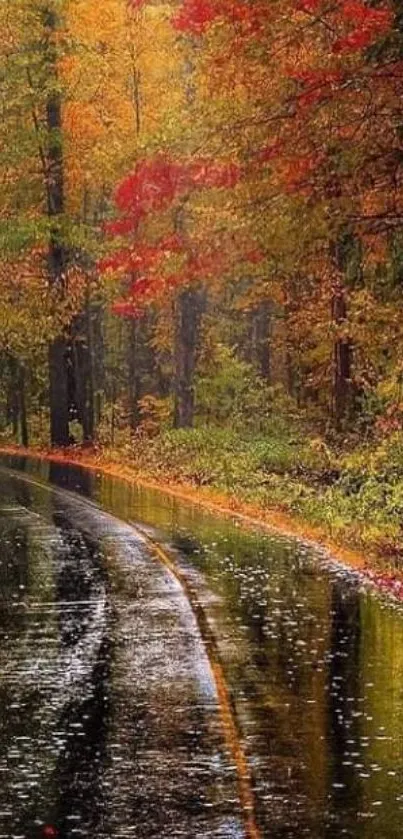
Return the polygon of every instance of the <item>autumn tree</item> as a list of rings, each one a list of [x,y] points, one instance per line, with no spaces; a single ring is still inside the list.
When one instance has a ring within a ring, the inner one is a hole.
[[[1,6],[2,36],[0,59],[4,71],[0,95],[3,103],[4,167],[1,219],[6,250],[20,254],[36,254],[35,263],[39,281],[47,272],[49,288],[45,309],[53,328],[47,330],[49,345],[49,393],[52,443],[65,446],[70,440],[69,422],[76,417],[82,425],[85,438],[93,435],[96,410],[94,392],[97,388],[97,362],[92,344],[100,331],[102,290],[94,271],[97,237],[102,216],[107,212],[107,196],[113,183],[127,166],[129,152],[128,139],[133,137],[133,60],[127,36],[128,10],[125,0],[107,0],[102,9],[91,0],[78,0],[74,4],[62,1],[18,0],[11,9],[8,3]],[[115,131],[111,143],[111,125]],[[19,260],[14,270],[21,270]],[[64,317],[69,310],[70,322]]]
[[[261,244],[277,275],[283,273],[283,316],[291,309],[293,334],[313,314],[306,357],[314,358],[310,345],[315,332],[327,352],[316,349],[316,359],[323,359],[305,392],[311,392],[316,379],[319,392],[323,393],[324,376],[332,382],[330,398],[336,427],[344,425],[352,414],[356,397],[365,389],[362,348],[353,349],[362,330],[351,321],[352,311],[363,316],[364,292],[368,296],[374,264],[384,261],[390,233],[399,226],[399,148],[400,54],[399,28],[392,6],[375,7],[359,2],[343,2],[329,7],[322,2],[280,3],[270,9],[238,3],[228,9],[225,3],[184,2],[173,18],[173,26],[199,35],[204,40],[211,89],[238,93],[232,119],[226,114],[216,118],[217,136],[231,141],[249,173],[250,194],[244,201],[242,210],[261,233]],[[310,291],[310,297],[300,293],[293,276]]]
[[[208,230],[199,227],[197,209],[213,200],[212,193],[220,200],[222,191],[234,189],[240,177],[239,168],[234,164],[194,158],[178,161],[162,156],[157,156],[149,160],[140,161],[133,172],[122,181],[116,192],[115,200],[120,216],[106,226],[106,232],[112,236],[113,250],[99,264],[100,270],[120,278],[126,295],[114,304],[114,313],[128,317],[138,317],[147,306],[182,288],[181,294],[191,294],[194,286],[201,287],[217,276],[224,278],[235,264],[254,263],[260,260],[261,255],[244,236],[235,241],[230,233],[210,226]],[[197,324],[200,314],[193,298],[186,323],[180,323],[185,339],[178,342],[184,357],[176,364],[185,371],[179,382],[180,392],[176,394],[176,426],[191,426],[193,419],[193,378],[195,363]],[[181,217],[186,208],[186,228]]]

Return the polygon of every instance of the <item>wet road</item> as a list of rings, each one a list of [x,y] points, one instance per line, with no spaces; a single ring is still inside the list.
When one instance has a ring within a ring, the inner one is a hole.
[[[56,825],[61,837],[221,837],[242,835],[232,769],[225,756],[212,674],[192,611],[177,581],[153,556],[132,528],[60,491],[45,489],[0,472],[0,571],[1,587],[0,624],[2,640],[0,648],[0,837],[39,837],[42,825]]]
[[[40,837],[43,824],[56,824],[60,837],[188,837],[245,837],[250,827],[245,816],[245,790],[239,777],[247,761],[246,784],[251,783],[258,835],[275,839],[397,839],[402,836],[403,788],[403,614],[401,605],[379,597],[355,574],[327,562],[311,548],[279,536],[244,531],[234,522],[223,520],[155,492],[80,470],[19,459],[2,461],[26,470],[30,483],[4,470],[0,474],[0,837]],[[180,580],[155,555],[153,549],[128,522],[140,523],[173,555]],[[102,505],[102,512],[77,493]]]

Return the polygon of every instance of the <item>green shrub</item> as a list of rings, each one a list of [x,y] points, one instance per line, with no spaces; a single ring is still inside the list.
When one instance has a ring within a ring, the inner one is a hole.
[[[298,515],[315,525],[320,525],[333,536],[355,546],[389,555],[403,555],[403,433],[370,447],[366,445],[352,453],[337,455],[320,438],[306,439],[296,433],[293,422],[287,419],[271,417],[265,434],[256,435],[247,430],[232,429],[212,425],[191,429],[163,430],[155,437],[138,436],[130,444],[131,448],[125,443],[125,454],[129,450],[137,468],[161,478],[213,487],[239,499],[266,507],[277,507]]]

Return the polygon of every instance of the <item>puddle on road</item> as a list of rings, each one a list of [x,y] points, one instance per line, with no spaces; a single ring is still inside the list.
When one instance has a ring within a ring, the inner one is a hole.
[[[252,775],[261,836],[273,839],[396,839],[401,836],[403,801],[403,608],[363,588],[357,575],[323,565],[309,548],[284,537],[246,531],[233,523],[154,491],[73,468],[12,459],[31,474],[90,497],[116,516],[145,525],[176,550],[177,562],[196,591],[217,643]],[[89,724],[70,752],[63,745],[56,760],[49,741],[32,778],[44,800],[62,823],[63,836],[127,837],[242,837],[233,768],[222,744],[214,692],[197,630],[178,593],[167,590],[167,575],[150,560],[132,562],[127,546],[134,538],[128,528],[121,539],[95,533],[85,520],[91,513],[71,510],[74,500],[63,502],[65,518],[76,526],[75,542],[66,548],[62,522],[46,516],[34,494],[42,491],[18,482],[24,497],[3,493],[0,532],[2,550],[1,629],[8,637],[0,652],[1,673],[5,662],[31,662],[32,680],[28,686],[15,679],[26,705],[12,715],[9,681],[0,676],[0,773],[7,743],[17,757],[11,764],[15,806],[25,785],[24,763],[18,760],[30,739],[37,737],[34,708],[51,716],[47,729],[59,725],[65,739],[68,725],[49,699],[38,675],[35,694],[35,655],[52,683],[65,645],[76,652],[84,638],[90,654],[81,667],[92,667]],[[78,630],[72,617],[59,618],[63,610],[49,607],[37,613],[38,626],[30,640],[32,613],[17,605],[28,589],[34,602],[78,599],[91,602],[79,607]],[[86,812],[77,813],[92,826],[92,835],[68,824],[74,799],[86,785]],[[76,555],[70,589],[68,573],[57,588],[64,551]],[[80,538],[90,542],[86,574],[80,564]],[[130,641],[119,641],[119,620],[124,622]],[[77,712],[76,725],[82,725],[82,698],[78,697]],[[95,620],[93,602],[105,604]],[[41,650],[39,638],[47,638],[46,655]],[[0,792],[0,811],[7,799]],[[148,620],[145,604],[153,604]],[[177,629],[185,613],[185,628]],[[102,640],[95,634],[103,625]]]
[[[236,800],[236,775],[224,747],[213,679],[193,613],[179,585],[153,557],[131,528],[67,495],[17,480],[2,471],[0,489],[0,837],[27,839],[49,835],[44,828],[56,825],[59,839],[138,837],[242,837],[240,810]]]

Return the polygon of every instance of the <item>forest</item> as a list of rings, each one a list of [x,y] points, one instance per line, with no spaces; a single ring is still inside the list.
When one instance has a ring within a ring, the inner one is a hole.
[[[85,452],[162,482],[191,487],[258,510],[277,509],[300,518],[347,545],[397,563],[403,552],[403,9],[398,0],[102,0],[4,0],[0,5],[0,158],[0,445]]]

